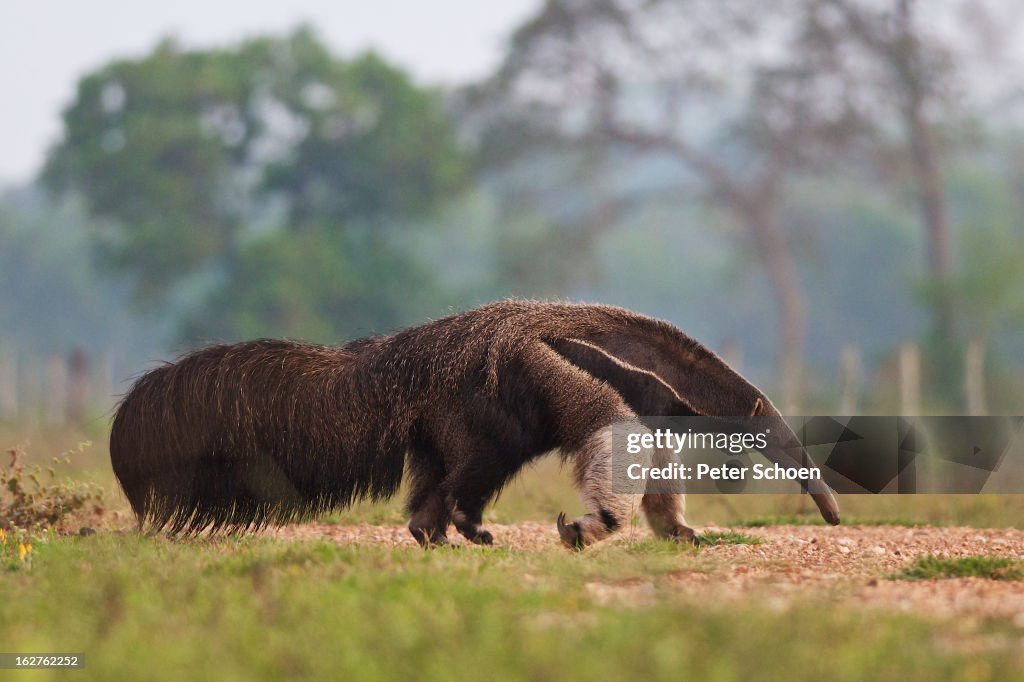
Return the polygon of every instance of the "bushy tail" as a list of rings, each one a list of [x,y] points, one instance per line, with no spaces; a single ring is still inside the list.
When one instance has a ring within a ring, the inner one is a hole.
[[[245,530],[307,518],[365,497],[380,499],[391,496],[400,485],[404,463],[404,443],[389,441],[385,415],[345,406],[345,397],[352,389],[351,356],[341,349],[279,341],[258,341],[205,348],[143,375],[121,402],[113,422],[110,440],[111,466],[142,528],[165,529],[172,533],[208,530]]]

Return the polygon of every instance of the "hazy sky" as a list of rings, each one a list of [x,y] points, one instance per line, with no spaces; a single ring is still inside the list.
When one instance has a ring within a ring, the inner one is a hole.
[[[60,110],[71,100],[78,77],[114,57],[140,55],[148,51],[159,38],[173,33],[187,46],[230,42],[251,34],[286,31],[302,21],[312,24],[340,55],[347,55],[371,46],[412,73],[422,82],[455,83],[481,76],[497,63],[505,40],[515,26],[537,9],[541,0],[379,0],[364,3],[353,0],[247,0],[166,0],[159,2],[143,0],[0,0],[0,92],[4,93],[0,113],[0,184],[26,182],[37,173],[46,151],[60,133]]]

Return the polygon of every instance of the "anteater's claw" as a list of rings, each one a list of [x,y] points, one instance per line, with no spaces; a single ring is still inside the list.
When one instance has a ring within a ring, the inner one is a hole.
[[[579,525],[576,521],[570,524],[566,524],[565,519],[565,512],[559,514],[556,524],[562,543],[570,549],[579,550],[583,550],[583,541]]]
[[[693,529],[685,526],[678,526],[670,533],[669,537],[683,544],[691,544],[698,547],[705,543],[700,538]]]
[[[423,549],[430,549],[440,547],[453,546],[445,535],[432,533],[423,529],[417,528],[410,528],[411,533]]]

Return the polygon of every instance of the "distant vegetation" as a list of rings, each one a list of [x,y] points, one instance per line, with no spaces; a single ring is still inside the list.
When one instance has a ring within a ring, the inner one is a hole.
[[[861,412],[892,413],[900,410],[901,343],[921,348],[920,401],[925,412],[963,412],[966,345],[974,343],[980,410],[1013,413],[1024,402],[1024,202],[1018,70],[985,66],[999,54],[966,50],[984,24],[1011,44],[1020,27],[991,8],[990,22],[939,22],[963,10],[964,2],[948,0],[926,13],[914,2],[880,6],[858,0],[796,1],[788,12],[739,0],[713,4],[659,1],[636,8],[550,2],[516,32],[501,66],[487,79],[447,93],[418,83],[379,54],[338,56],[309,28],[199,50],[166,39],[141,57],[114,60],[84,75],[63,114],[63,129],[38,183],[0,198],[0,284],[9,295],[0,300],[0,357],[18,349],[36,385],[49,381],[37,355],[73,351],[115,355],[114,387],[154,360],[210,340],[276,336],[335,343],[392,329],[503,296],[561,297],[618,304],[669,319],[726,356],[789,410],[834,412],[841,403]],[[739,50],[756,41],[778,41],[778,50]],[[969,74],[988,73],[984,88]],[[847,374],[837,387],[843,353]]]

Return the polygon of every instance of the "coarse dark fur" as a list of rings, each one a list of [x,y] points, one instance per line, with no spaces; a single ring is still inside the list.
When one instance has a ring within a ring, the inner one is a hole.
[[[142,526],[178,532],[250,528],[302,519],[364,498],[383,499],[395,494],[406,472],[410,479],[410,530],[422,544],[444,543],[450,521],[472,541],[490,543],[491,535],[480,525],[484,507],[526,463],[557,448],[571,464],[589,513],[571,524],[558,523],[564,542],[577,547],[601,539],[628,521],[628,496],[612,494],[609,483],[610,424],[639,415],[779,415],[766,397],[710,351],[668,323],[609,306],[505,300],[381,337],[362,339],[340,348],[285,341],[263,340],[206,347],[143,375],[125,396],[114,418],[110,443],[112,467]],[[693,538],[683,519],[681,496],[645,495],[640,506],[661,535]],[[838,523],[838,510],[826,487],[810,490],[827,520]],[[771,457],[790,466],[785,450],[793,433],[784,428]]]

